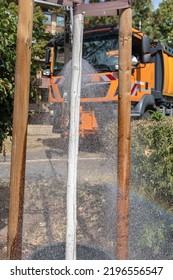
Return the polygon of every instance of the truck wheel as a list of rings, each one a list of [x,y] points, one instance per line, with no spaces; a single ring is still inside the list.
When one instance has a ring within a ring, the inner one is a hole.
[[[149,111],[145,111],[142,116],[142,119],[147,120],[151,119],[151,115]]]

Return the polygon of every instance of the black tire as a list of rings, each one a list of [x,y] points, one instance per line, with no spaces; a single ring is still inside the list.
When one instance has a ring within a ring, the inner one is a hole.
[[[149,111],[146,110],[143,114],[142,117],[142,119],[146,120],[150,120],[151,119],[151,115]]]

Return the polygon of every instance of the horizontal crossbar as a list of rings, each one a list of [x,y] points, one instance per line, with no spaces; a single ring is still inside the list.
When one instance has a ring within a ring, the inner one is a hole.
[[[118,1],[114,1],[98,3],[84,4],[76,5],[74,9],[74,14],[81,14],[81,13],[85,16],[112,16],[117,15],[117,10],[128,8],[130,7],[130,1],[128,0],[116,0]]]
[[[128,8],[131,6],[131,0],[114,0],[106,2],[101,2],[85,4],[81,3],[84,1],[80,0],[58,0],[57,3],[58,4],[65,6],[73,7],[74,5],[74,14],[82,14],[85,16],[112,16],[117,15],[117,10]]]

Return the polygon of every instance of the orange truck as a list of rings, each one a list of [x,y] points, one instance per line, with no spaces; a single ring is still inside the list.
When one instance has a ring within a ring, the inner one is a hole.
[[[81,75],[87,77],[87,82],[81,92],[80,129],[80,135],[83,136],[97,133],[108,121],[113,119],[117,111],[118,97],[118,34],[119,30],[118,26],[108,25],[85,29],[83,39],[83,59],[95,68],[95,72],[89,73],[86,72]],[[138,118],[145,118],[150,110],[160,110],[166,115],[173,115],[173,50],[160,42],[151,43],[149,37],[137,30],[132,29],[132,55],[131,78],[131,116]],[[61,82],[63,78],[61,71],[63,67],[64,40],[64,36],[61,35],[48,42],[46,53],[46,68],[43,72],[43,77],[50,77],[49,92],[49,102],[54,106],[54,130],[64,132],[68,129],[69,117],[68,108],[69,92],[64,92]],[[65,77],[65,84],[70,83],[70,77]]]

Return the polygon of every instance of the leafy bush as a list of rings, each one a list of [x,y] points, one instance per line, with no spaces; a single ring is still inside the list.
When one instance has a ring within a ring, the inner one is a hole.
[[[0,36],[1,40],[0,45],[0,56],[1,58],[0,67],[0,113],[1,111],[0,118],[0,145],[5,137],[11,134],[12,113],[13,107],[12,108],[14,89],[14,69],[16,53],[15,52],[16,39],[17,23],[17,15],[15,7],[16,7],[14,3],[8,5],[6,1],[3,0],[0,6],[0,15],[1,13],[0,21]]]
[[[133,122],[131,135],[132,133],[131,150],[131,175],[132,181],[139,189],[142,188],[146,193],[150,194],[153,198],[157,197],[158,198],[164,199],[169,202],[173,202],[173,118],[165,118],[159,121],[153,121],[147,122],[145,121]]]
[[[159,111],[155,111],[151,110],[151,112],[149,109],[148,113],[149,112],[151,116],[150,117],[152,120],[159,121],[162,119],[163,119],[163,113]]]
[[[155,198],[169,202],[173,202],[173,118],[168,117],[158,120],[158,118],[151,120],[136,120],[131,123],[131,184],[135,189],[148,195],[153,199]],[[104,149],[108,157],[112,161],[111,165],[117,163],[117,139],[118,134],[117,123],[108,123],[106,126],[101,138]]]
[[[17,26],[18,10],[17,1],[2,0],[0,3],[0,15],[1,13],[0,22],[0,39],[1,37],[0,46],[0,58],[1,56],[0,65],[0,129],[0,150],[1,152],[2,143],[4,139],[12,134],[12,116],[13,110],[14,88],[15,65],[16,57],[16,48],[17,30]],[[31,74],[30,98],[34,99],[36,94],[35,89],[32,85],[37,71],[41,69],[40,63],[35,61],[35,58],[41,57],[45,51],[44,47],[46,43],[50,36],[49,34],[45,34],[45,29],[44,22],[45,18],[42,11],[41,11],[40,7],[35,7],[34,11],[33,24],[33,31],[32,38],[34,43],[32,47]]]

